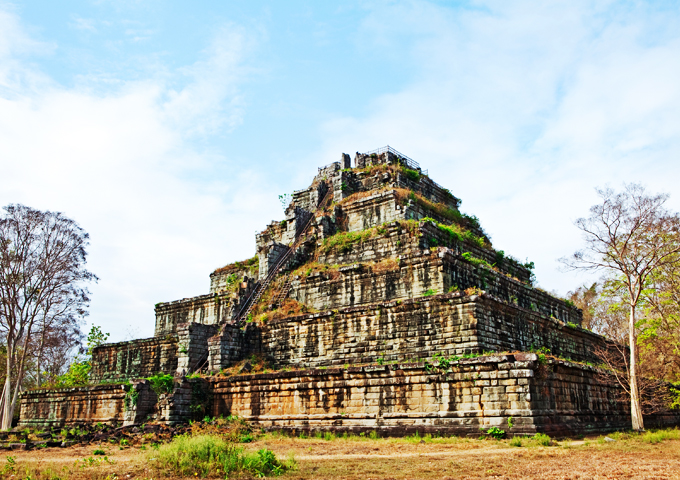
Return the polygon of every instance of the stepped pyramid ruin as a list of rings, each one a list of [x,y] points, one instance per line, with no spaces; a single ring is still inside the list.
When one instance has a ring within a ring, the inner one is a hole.
[[[479,434],[481,429],[496,425],[511,434],[592,432],[630,427],[629,411],[618,386],[601,380],[592,364],[598,362],[593,350],[608,347],[605,339],[581,327],[581,312],[573,305],[532,286],[532,268],[493,248],[476,218],[459,212],[460,200],[428,176],[418,163],[389,147],[353,157],[342,153],[341,160],[319,169],[310,186],[292,194],[283,220],[270,223],[256,238],[256,257],[220,268],[211,274],[209,294],[156,305],[155,337],[101,346],[93,351],[91,386],[71,389],[30,391],[22,394],[21,425],[56,425],[98,422],[140,423],[148,420],[175,423],[210,415],[237,415],[263,428],[293,430],[378,431],[382,434],[427,433]],[[160,393],[151,389],[147,377],[161,373],[175,375],[174,390]]]

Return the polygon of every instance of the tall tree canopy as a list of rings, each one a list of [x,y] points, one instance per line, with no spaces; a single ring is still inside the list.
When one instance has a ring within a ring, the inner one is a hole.
[[[644,430],[638,383],[638,329],[636,314],[646,287],[654,274],[664,268],[675,266],[680,262],[680,218],[677,213],[669,212],[664,206],[669,196],[665,194],[648,195],[642,186],[630,183],[619,194],[611,189],[597,190],[603,202],[591,207],[589,217],[577,219],[576,225],[584,234],[586,246],[571,257],[563,260],[569,267],[596,270],[604,270],[611,273],[628,306],[628,344],[630,348],[628,367],[628,388],[631,399],[631,417],[633,430]]]
[[[40,211],[21,205],[9,205],[0,219],[0,332],[5,348],[5,379],[3,393],[0,399],[0,429],[10,428],[18,396],[24,382],[27,366],[32,361],[37,362],[38,383],[40,384],[41,362],[55,345],[79,335],[78,325],[87,313],[89,294],[85,284],[98,280],[96,276],[85,268],[89,236],[77,223],[58,212]]]

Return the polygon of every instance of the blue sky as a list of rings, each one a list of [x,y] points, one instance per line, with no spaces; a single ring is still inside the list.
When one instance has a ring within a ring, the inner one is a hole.
[[[680,10],[676,2],[520,2],[301,2],[182,2],[102,1],[0,2],[0,204],[17,203],[64,212],[91,233],[90,267],[101,279],[94,287],[90,321],[103,326],[115,340],[152,335],[155,303],[206,293],[213,268],[254,255],[254,233],[282,215],[277,195],[306,187],[318,167],[337,160],[342,152],[366,151],[389,144],[418,161],[435,180],[463,199],[462,211],[477,215],[497,247],[521,259],[534,260],[540,287],[564,294],[589,278],[559,271],[557,260],[580,246],[580,235],[572,223],[597,201],[594,187],[641,181],[650,191],[671,193],[670,207],[680,209],[677,181],[680,170]]]

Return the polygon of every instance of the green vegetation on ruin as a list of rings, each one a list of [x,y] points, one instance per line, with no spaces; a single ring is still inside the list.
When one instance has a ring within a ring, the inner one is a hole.
[[[451,244],[466,242],[471,243],[482,248],[490,248],[490,246],[485,239],[475,235],[470,231],[455,223],[450,225],[441,223],[434,219],[429,217],[425,217],[419,221],[424,222],[431,222],[441,231],[447,235]]]
[[[356,246],[358,246],[371,239],[379,237],[384,237],[387,233],[389,224],[384,224],[364,230],[353,232],[339,232],[329,237],[324,238],[323,242],[320,248],[320,253],[327,253],[331,252],[342,253],[350,252]],[[401,220],[393,223],[402,231],[407,231],[412,237],[417,234],[419,222],[412,220]]]
[[[466,228],[473,228],[478,230],[484,234],[484,233],[476,216],[464,214],[457,209],[452,208],[447,204],[439,202],[434,202],[417,192],[401,188],[395,189],[399,198],[403,206],[407,204],[409,200],[428,210],[433,212],[439,216],[459,225]]]
[[[256,275],[259,269],[259,258],[256,254],[255,256],[249,259],[242,261],[238,261],[220,268],[216,269],[212,274],[219,274],[230,273],[240,271],[247,270],[251,276]]]

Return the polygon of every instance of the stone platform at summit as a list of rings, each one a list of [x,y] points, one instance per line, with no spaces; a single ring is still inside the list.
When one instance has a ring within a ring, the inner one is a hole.
[[[92,354],[91,384],[83,388],[25,391],[21,398],[21,425],[45,427],[98,422],[134,424],[152,421],[174,424],[208,416],[236,415],[262,428],[295,431],[376,431],[385,436],[411,433],[474,434],[495,425],[512,435],[545,432],[556,436],[630,428],[629,406],[619,387],[598,374],[596,351],[612,347],[606,339],[581,327],[581,311],[566,301],[532,286],[532,264],[525,264],[494,248],[476,217],[460,213],[460,199],[430,178],[417,162],[387,146],[374,152],[341,155],[340,161],[320,168],[308,188],[293,193],[282,220],[273,222],[255,236],[255,257],[222,267],[210,274],[210,291],[204,295],[156,305],[155,337],[99,346]],[[174,388],[162,393],[153,390],[147,378],[160,374],[174,375]],[[677,415],[650,417],[651,425],[677,424]]]

